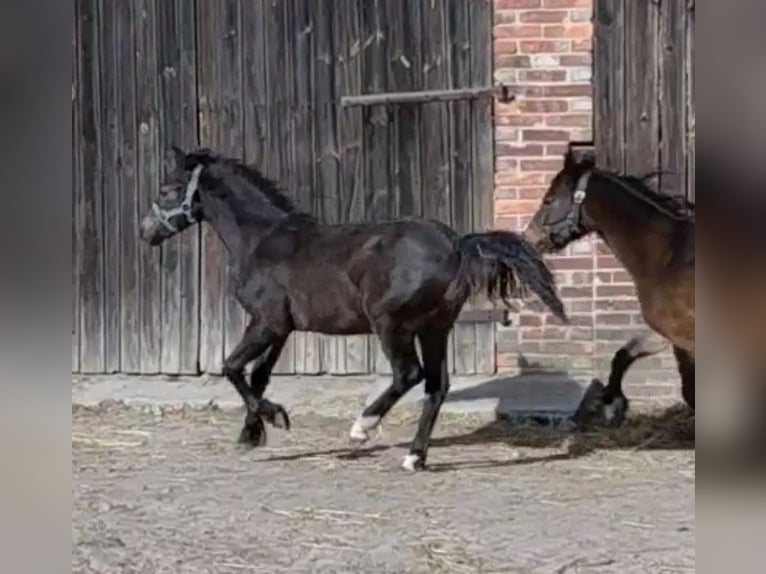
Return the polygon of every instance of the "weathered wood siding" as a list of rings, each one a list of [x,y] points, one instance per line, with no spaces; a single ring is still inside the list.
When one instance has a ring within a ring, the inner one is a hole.
[[[659,170],[666,172],[659,179],[661,189],[671,193],[683,193],[694,199],[695,146],[694,73],[694,2],[643,0],[596,0],[594,31],[594,123],[594,141],[599,160],[604,166],[632,173],[646,173]]]
[[[170,373],[219,372],[224,357],[240,338],[247,318],[228,294],[228,265],[221,245],[207,227],[188,231],[156,250],[138,241],[138,224],[171,166],[171,143],[190,149],[201,144],[254,163],[281,182],[301,207],[329,222],[374,221],[408,215],[436,217],[463,231],[492,226],[493,150],[491,100],[341,109],[339,102],[343,95],[490,85],[492,78],[491,1],[478,0],[77,0],[74,41],[73,176],[75,182],[74,237],[73,370],[85,372]],[[291,338],[275,370],[279,373],[362,373],[389,370],[376,342],[368,337],[339,338],[297,333]],[[463,323],[455,331],[452,362],[457,373],[493,372],[495,368],[495,325]]]

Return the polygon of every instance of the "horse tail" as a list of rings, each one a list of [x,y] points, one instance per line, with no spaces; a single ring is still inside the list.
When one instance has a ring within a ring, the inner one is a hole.
[[[563,304],[558,294],[554,276],[535,249],[519,235],[509,231],[490,231],[492,232],[467,234],[458,239],[457,244],[462,260],[460,269],[461,279],[467,281],[472,293],[485,292],[490,299],[501,300],[507,307],[512,308],[509,298],[524,298],[530,290],[548,307],[555,316],[565,323],[569,323]]]

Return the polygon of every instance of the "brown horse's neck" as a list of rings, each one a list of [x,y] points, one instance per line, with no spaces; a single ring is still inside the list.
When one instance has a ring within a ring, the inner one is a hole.
[[[668,264],[672,258],[674,222],[654,207],[633,196],[627,191],[618,187],[615,183],[602,177],[592,177],[585,206],[590,228],[600,234],[616,257],[629,273],[636,279],[655,274]]]

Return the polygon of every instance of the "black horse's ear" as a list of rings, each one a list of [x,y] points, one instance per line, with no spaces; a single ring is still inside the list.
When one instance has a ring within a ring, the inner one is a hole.
[[[187,154],[183,150],[173,144],[171,147],[174,154],[174,158],[177,166],[181,169],[185,169],[186,164],[186,160]]]
[[[577,163],[574,153],[571,146],[568,146],[564,158],[564,169],[569,170],[575,167]]]

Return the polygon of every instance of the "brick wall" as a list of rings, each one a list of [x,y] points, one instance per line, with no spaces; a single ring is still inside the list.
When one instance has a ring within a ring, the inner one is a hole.
[[[561,167],[567,141],[592,142],[592,0],[495,0],[495,79],[514,86],[519,96],[517,103],[496,106],[496,128],[495,226],[520,231],[536,209],[550,179]],[[503,371],[517,371],[519,355],[546,368],[564,369],[576,376],[606,378],[613,352],[643,327],[632,282],[605,246],[596,238],[587,238],[570,246],[565,253],[547,259],[555,272],[572,321],[571,326],[563,326],[537,308],[522,307],[512,326],[498,333],[498,366]],[[677,398],[679,385],[672,354],[666,353],[636,363],[626,379],[626,391],[630,397]]]

